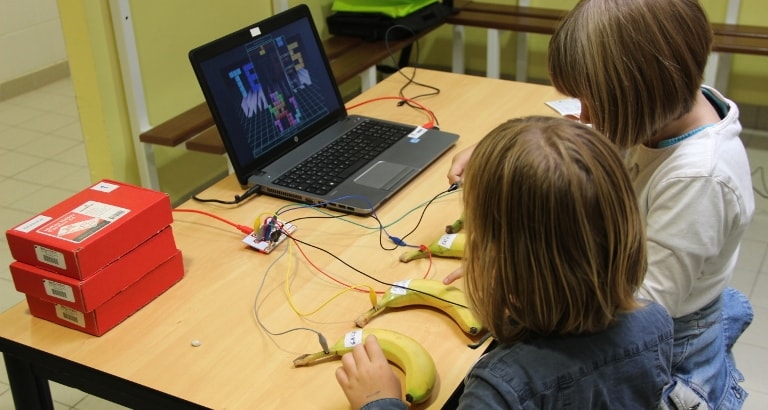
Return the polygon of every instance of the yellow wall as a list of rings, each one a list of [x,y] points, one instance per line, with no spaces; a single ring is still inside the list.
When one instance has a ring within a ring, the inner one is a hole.
[[[75,87],[92,179],[110,178],[139,184],[136,157],[110,12],[111,0],[58,0],[72,78]],[[204,0],[168,0],[158,1],[130,0],[131,10],[150,125],[155,125],[201,102],[203,98],[188,61],[187,53],[191,48],[271,14],[271,1],[231,0],[220,2]],[[154,147],[160,178],[161,189],[171,194],[172,199],[177,200],[191,194],[199,185],[226,172],[225,158],[162,147]],[[768,57],[735,55],[727,96],[738,102],[768,106]],[[447,24],[420,41],[418,64],[440,67],[450,71],[452,30]],[[468,72],[485,72],[485,29],[467,28],[466,68]],[[529,34],[529,79],[546,80],[546,52],[548,36]],[[502,75],[514,77],[515,33],[502,33]],[[762,0],[742,0],[739,21],[745,24],[762,25]],[[330,14],[331,0],[309,1],[321,37],[328,36],[324,17]],[[713,21],[724,21],[726,2],[722,0],[701,0]],[[533,6],[566,9],[572,7],[576,0],[530,0]],[[510,3],[504,0],[484,0],[489,2]],[[301,1],[289,1],[290,6]]]
[[[271,3],[262,1],[242,0],[231,0],[223,2],[213,2],[205,0],[173,0],[151,1],[131,0],[130,7],[141,74],[149,124],[156,125],[202,102],[203,97],[188,59],[189,50],[272,14]],[[173,148],[154,146],[154,150],[161,190],[168,192],[174,201],[186,197],[200,186],[226,173],[227,163],[225,158]]]
[[[71,75],[76,91],[76,97],[92,179],[108,178],[136,182],[138,177],[132,142],[129,138],[130,130],[117,58],[114,49],[114,39],[109,17],[109,11],[104,2],[92,2],[60,0],[59,7],[70,66]]]
[[[134,132],[131,128],[110,9],[113,2],[105,0],[58,0],[72,79],[75,86],[92,179],[109,178],[139,184],[140,179],[134,146]],[[149,123],[155,125],[203,101],[203,97],[186,56],[189,50],[210,40],[272,14],[271,1],[229,0],[225,2],[213,2],[206,0],[166,0],[155,2],[132,0],[130,6]],[[187,197],[201,185],[226,173],[227,165],[226,158],[172,148],[153,146],[154,155],[158,170],[161,190],[168,192],[174,201]],[[311,8],[315,16],[330,13],[330,0],[312,3]],[[324,21],[316,18],[324,35]]]

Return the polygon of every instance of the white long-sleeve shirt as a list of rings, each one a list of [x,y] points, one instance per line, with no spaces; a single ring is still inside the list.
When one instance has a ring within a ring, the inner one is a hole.
[[[741,128],[737,106],[714,89],[707,88],[708,94],[726,104],[728,112],[721,121],[669,147],[658,149],[639,146],[628,151],[627,162],[639,201],[639,206],[646,223],[648,255],[648,272],[639,294],[664,305],[673,317],[680,317],[698,310],[713,301],[729,284],[737,261],[740,241],[754,213],[754,202],[750,169],[745,149],[739,135]]]

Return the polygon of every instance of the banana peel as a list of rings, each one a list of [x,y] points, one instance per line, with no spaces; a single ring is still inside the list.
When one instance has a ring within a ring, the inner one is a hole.
[[[461,216],[452,223],[450,225],[446,225],[445,229],[445,233],[449,234],[458,233],[463,228],[465,215],[462,212]]]
[[[466,334],[474,336],[479,334],[483,330],[483,325],[475,316],[469,308],[464,292],[460,289],[452,285],[447,285],[439,281],[431,279],[409,279],[395,282],[393,286],[385,292],[375,306],[362,314],[355,320],[355,324],[361,328],[367,325],[372,318],[389,308],[396,308],[410,306],[427,306],[440,310],[452,318]]]
[[[428,257],[431,253],[432,256],[448,258],[462,258],[464,254],[464,248],[466,240],[466,236],[464,232],[450,233],[443,234],[429,245],[425,247],[421,247],[401,254],[399,258],[400,261],[406,263],[416,259]]]
[[[412,260],[427,257],[431,254],[432,256],[450,258],[459,258],[463,257],[465,240],[465,234],[460,232],[464,225],[465,214],[463,212],[459,218],[454,221],[450,224],[445,226],[445,233],[432,242],[430,245],[403,253],[398,259],[402,262],[408,262]]]

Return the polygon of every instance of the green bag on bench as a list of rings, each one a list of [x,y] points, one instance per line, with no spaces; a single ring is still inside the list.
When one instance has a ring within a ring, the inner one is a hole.
[[[334,0],[332,4],[331,10],[335,12],[374,13],[380,13],[393,18],[397,18],[404,17],[431,4],[440,0]]]
[[[451,10],[436,0],[334,0],[332,8],[335,12],[326,18],[330,34],[361,38],[367,41],[390,40],[397,40],[407,38],[425,29],[439,25],[445,20]]]

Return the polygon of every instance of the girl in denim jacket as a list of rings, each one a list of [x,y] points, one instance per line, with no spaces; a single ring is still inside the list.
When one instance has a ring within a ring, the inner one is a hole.
[[[671,383],[673,328],[671,318],[660,304],[635,298],[646,271],[646,245],[643,223],[629,176],[614,145],[591,128],[573,121],[550,117],[530,117],[506,122],[489,133],[475,148],[463,177],[466,241],[464,269],[465,287],[470,306],[495,339],[498,345],[483,356],[468,373],[457,407],[485,409],[597,409],[601,408],[646,409],[660,407],[664,393]],[[337,378],[354,409],[407,408],[401,399],[400,382],[390,368],[374,336],[342,357],[342,366],[337,371]]]

